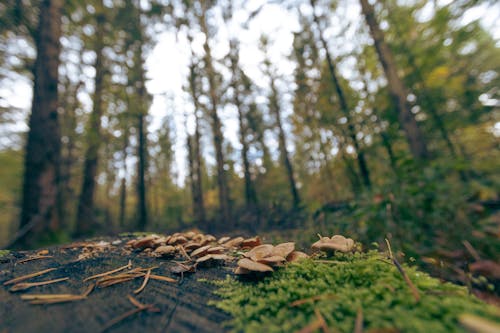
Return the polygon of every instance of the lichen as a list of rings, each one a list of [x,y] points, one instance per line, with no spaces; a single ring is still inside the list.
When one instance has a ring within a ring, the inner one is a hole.
[[[338,255],[329,262],[310,259],[288,265],[260,281],[239,281],[232,277],[216,282],[218,288],[216,292],[222,299],[211,303],[230,314],[234,317],[228,324],[236,332],[292,332],[302,329],[316,320],[315,309],[319,310],[328,326],[341,332],[353,332],[356,316],[361,308],[363,316],[364,329],[390,329],[406,332],[466,332],[458,323],[457,318],[464,313],[474,314],[499,321],[493,309],[468,293],[466,288],[449,283],[444,283],[412,267],[404,266],[408,275],[419,291],[420,301],[416,301],[409,287],[393,264],[383,259],[379,253],[373,251],[368,253],[342,254]],[[291,306],[295,301],[318,297],[297,306]]]

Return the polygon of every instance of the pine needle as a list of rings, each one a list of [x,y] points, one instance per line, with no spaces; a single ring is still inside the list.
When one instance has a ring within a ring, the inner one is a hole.
[[[12,292],[20,291],[28,289],[34,287],[46,285],[60,282],[65,281],[69,279],[69,277],[64,277],[66,278],[53,279],[53,280],[37,282],[33,282],[31,283],[27,282],[23,283],[23,282],[15,284],[10,290]]]
[[[33,273],[18,277],[10,280],[3,283],[3,285],[8,285],[17,283],[31,278],[43,275],[52,271],[56,270],[56,268],[52,268],[48,269]]]
[[[26,259],[21,260],[18,262],[16,263],[21,264],[31,261],[43,259],[52,258],[54,257],[50,255],[35,255],[37,256],[33,256]]]
[[[88,277],[82,281],[85,282],[94,279],[102,277],[113,274],[119,272],[128,268],[129,270],[132,266],[132,263],[130,259],[127,265],[126,265],[113,270],[98,274]]]
[[[143,291],[147,284],[149,280],[151,273],[151,269],[148,269],[148,270],[145,276],[144,275],[144,280],[142,284],[138,289],[134,290],[134,294],[138,294]]]

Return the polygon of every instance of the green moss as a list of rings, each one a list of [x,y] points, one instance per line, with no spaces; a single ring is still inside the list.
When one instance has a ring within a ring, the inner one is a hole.
[[[216,282],[219,288],[216,293],[223,299],[212,303],[219,308],[231,314],[234,318],[228,324],[237,332],[292,332],[300,329],[315,321],[314,308],[318,309],[330,327],[343,332],[352,332],[358,310],[362,309],[365,329],[393,328],[405,332],[465,332],[457,322],[457,317],[464,312],[475,314],[496,320],[493,308],[483,303],[475,297],[469,296],[465,288],[448,283],[443,283],[413,268],[405,266],[405,270],[420,292],[421,300],[417,303],[405,281],[393,265],[383,261],[381,255],[374,251],[365,254],[337,255],[331,263],[320,263],[312,259],[289,265],[258,282],[238,281],[230,277],[223,281]],[[313,301],[297,306],[290,306],[293,301],[314,297],[319,295],[331,295],[319,300]]]
[[[11,252],[8,250],[0,250],[0,258],[5,256],[9,254]]]

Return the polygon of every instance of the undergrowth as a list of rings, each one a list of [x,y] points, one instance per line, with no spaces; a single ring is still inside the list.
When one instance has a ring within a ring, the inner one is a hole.
[[[228,276],[226,280],[215,282],[219,288],[216,292],[223,299],[212,304],[234,316],[228,324],[235,332],[293,332],[301,329],[317,320],[316,309],[320,312],[327,324],[333,331],[348,332],[353,331],[358,311],[362,311],[364,330],[385,329],[406,332],[466,332],[458,323],[458,316],[464,313],[473,314],[498,321],[498,311],[469,295],[466,288],[440,281],[411,267],[405,266],[406,271],[420,293],[420,302],[416,301],[408,286],[394,265],[385,260],[377,251],[336,256],[327,263],[312,259],[292,264],[259,281],[240,281]],[[293,302],[315,298],[293,307]]]

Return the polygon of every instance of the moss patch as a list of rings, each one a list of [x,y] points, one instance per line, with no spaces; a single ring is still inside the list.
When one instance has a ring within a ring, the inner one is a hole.
[[[10,251],[8,250],[0,250],[0,258],[5,256],[8,255]]]
[[[311,259],[289,265],[258,282],[246,281],[238,281],[230,277],[223,281],[216,282],[219,288],[216,293],[223,299],[212,304],[231,314],[234,319],[228,323],[235,331],[252,332],[291,332],[302,329],[316,320],[315,309],[318,309],[330,328],[343,332],[353,332],[358,309],[362,309],[364,330],[377,329],[393,329],[404,332],[465,332],[456,319],[463,313],[470,313],[498,321],[498,312],[492,307],[469,295],[465,288],[448,283],[443,283],[411,267],[405,266],[406,271],[420,293],[421,299],[417,304],[409,288],[394,265],[384,261],[378,252],[363,253],[335,256],[328,264]],[[291,306],[294,301],[316,298],[297,306]]]

